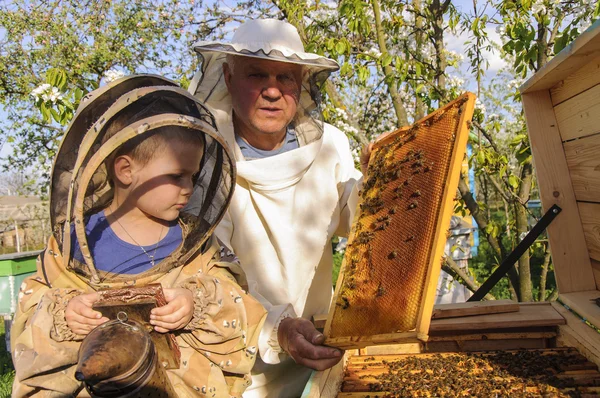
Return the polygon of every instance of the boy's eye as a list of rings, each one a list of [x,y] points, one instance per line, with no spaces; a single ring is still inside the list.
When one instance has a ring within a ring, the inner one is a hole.
[[[175,180],[179,180],[184,176],[181,174],[174,174],[170,175],[170,179],[171,178]]]

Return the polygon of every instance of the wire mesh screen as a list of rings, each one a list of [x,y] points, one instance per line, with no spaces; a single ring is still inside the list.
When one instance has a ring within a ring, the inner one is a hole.
[[[442,207],[454,199],[456,187],[446,187],[453,157],[463,157],[465,146],[457,149],[455,143],[458,131],[468,122],[462,116],[470,97],[464,96],[408,128],[401,129],[388,135],[377,143],[371,157],[366,180],[360,193],[361,199],[345,255],[342,281],[338,288],[329,331],[329,338],[349,336],[369,336],[410,331],[416,327],[426,288],[428,269],[432,264],[439,267],[441,259],[430,259],[437,234],[444,234],[448,226],[438,227]]]

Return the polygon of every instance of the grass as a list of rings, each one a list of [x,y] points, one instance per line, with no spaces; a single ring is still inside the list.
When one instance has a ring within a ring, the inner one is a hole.
[[[0,322],[0,398],[10,397],[12,390],[12,386],[15,374],[10,353],[7,349],[5,342],[5,327],[4,322]]]

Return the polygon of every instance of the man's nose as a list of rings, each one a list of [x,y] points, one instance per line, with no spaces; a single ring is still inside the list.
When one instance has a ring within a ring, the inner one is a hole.
[[[280,99],[282,96],[282,92],[279,83],[275,77],[270,77],[263,88],[261,94],[266,98],[274,101]]]

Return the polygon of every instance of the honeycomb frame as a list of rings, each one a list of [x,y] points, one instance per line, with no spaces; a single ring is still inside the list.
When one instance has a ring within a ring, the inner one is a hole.
[[[359,195],[359,202],[325,328],[326,345],[349,349],[370,345],[417,341],[427,341],[437,282],[440,271],[447,232],[454,207],[454,200],[466,147],[475,100],[475,94],[467,93],[413,124],[381,136],[374,145],[370,158],[367,175]]]

